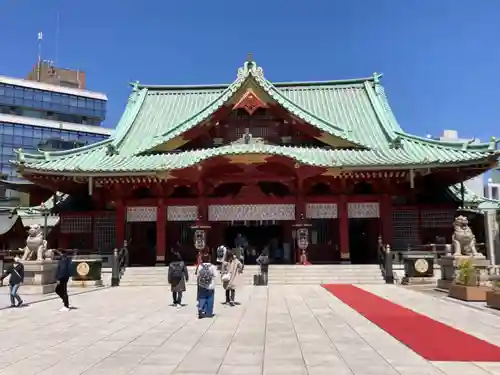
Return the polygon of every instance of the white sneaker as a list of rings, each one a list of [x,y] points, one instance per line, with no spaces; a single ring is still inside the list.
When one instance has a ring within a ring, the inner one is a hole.
[[[63,312],[70,311],[70,309],[66,307],[63,307],[58,311]]]

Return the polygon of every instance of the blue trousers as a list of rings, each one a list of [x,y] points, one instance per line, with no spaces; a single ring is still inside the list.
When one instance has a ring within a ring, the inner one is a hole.
[[[214,303],[214,290],[207,289],[199,287],[198,290],[198,309],[199,313],[204,315],[207,316],[211,316],[213,315]]]
[[[12,285],[11,283],[10,288],[10,292],[9,292],[11,304],[13,306],[14,306],[17,300],[18,304],[22,304],[22,300],[18,294],[18,290],[20,286],[20,284],[16,284]]]

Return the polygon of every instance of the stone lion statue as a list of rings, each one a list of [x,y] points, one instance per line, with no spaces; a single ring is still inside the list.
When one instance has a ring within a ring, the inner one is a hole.
[[[26,244],[25,248],[19,248],[23,253],[22,260],[32,260],[36,255],[36,260],[40,261],[46,258],[52,258],[52,251],[47,251],[47,241],[44,239],[41,227],[37,224],[29,226],[31,227],[28,230],[28,236],[26,240]]]
[[[468,219],[464,216],[459,216],[455,218],[453,228],[454,226],[454,232],[452,238],[453,249],[454,251],[454,256],[462,256],[483,257],[483,255],[477,252],[475,236],[474,235],[468,224]]]

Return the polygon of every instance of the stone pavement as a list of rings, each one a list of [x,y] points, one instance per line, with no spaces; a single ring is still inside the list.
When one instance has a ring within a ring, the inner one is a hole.
[[[429,363],[334,297],[320,286],[276,286],[267,287],[247,286],[236,291],[240,306],[226,307],[220,304],[224,293],[217,289],[216,318],[197,320],[194,299],[195,290],[190,289],[185,297],[186,306],[178,310],[169,306],[170,294],[166,287],[127,287],[111,288],[73,296],[72,303],[78,308],[69,312],[57,312],[61,301],[51,300],[34,304],[27,308],[0,310],[0,375],[59,374],[111,375],[128,374],[146,375],[191,374],[218,374],[241,375],[263,374],[358,375],[441,375],[445,374],[474,375],[500,374],[500,364],[476,363]],[[465,331],[500,345],[500,317],[435,298],[430,295],[395,286],[373,285],[364,288],[456,327],[463,326]]]

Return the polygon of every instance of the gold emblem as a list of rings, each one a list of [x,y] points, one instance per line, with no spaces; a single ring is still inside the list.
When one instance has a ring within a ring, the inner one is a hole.
[[[78,275],[82,276],[86,276],[89,274],[90,270],[88,263],[84,262],[80,263],[79,263],[76,269]]]
[[[419,259],[415,261],[414,267],[416,271],[420,273],[424,273],[428,271],[429,267],[429,262],[424,259]]]

